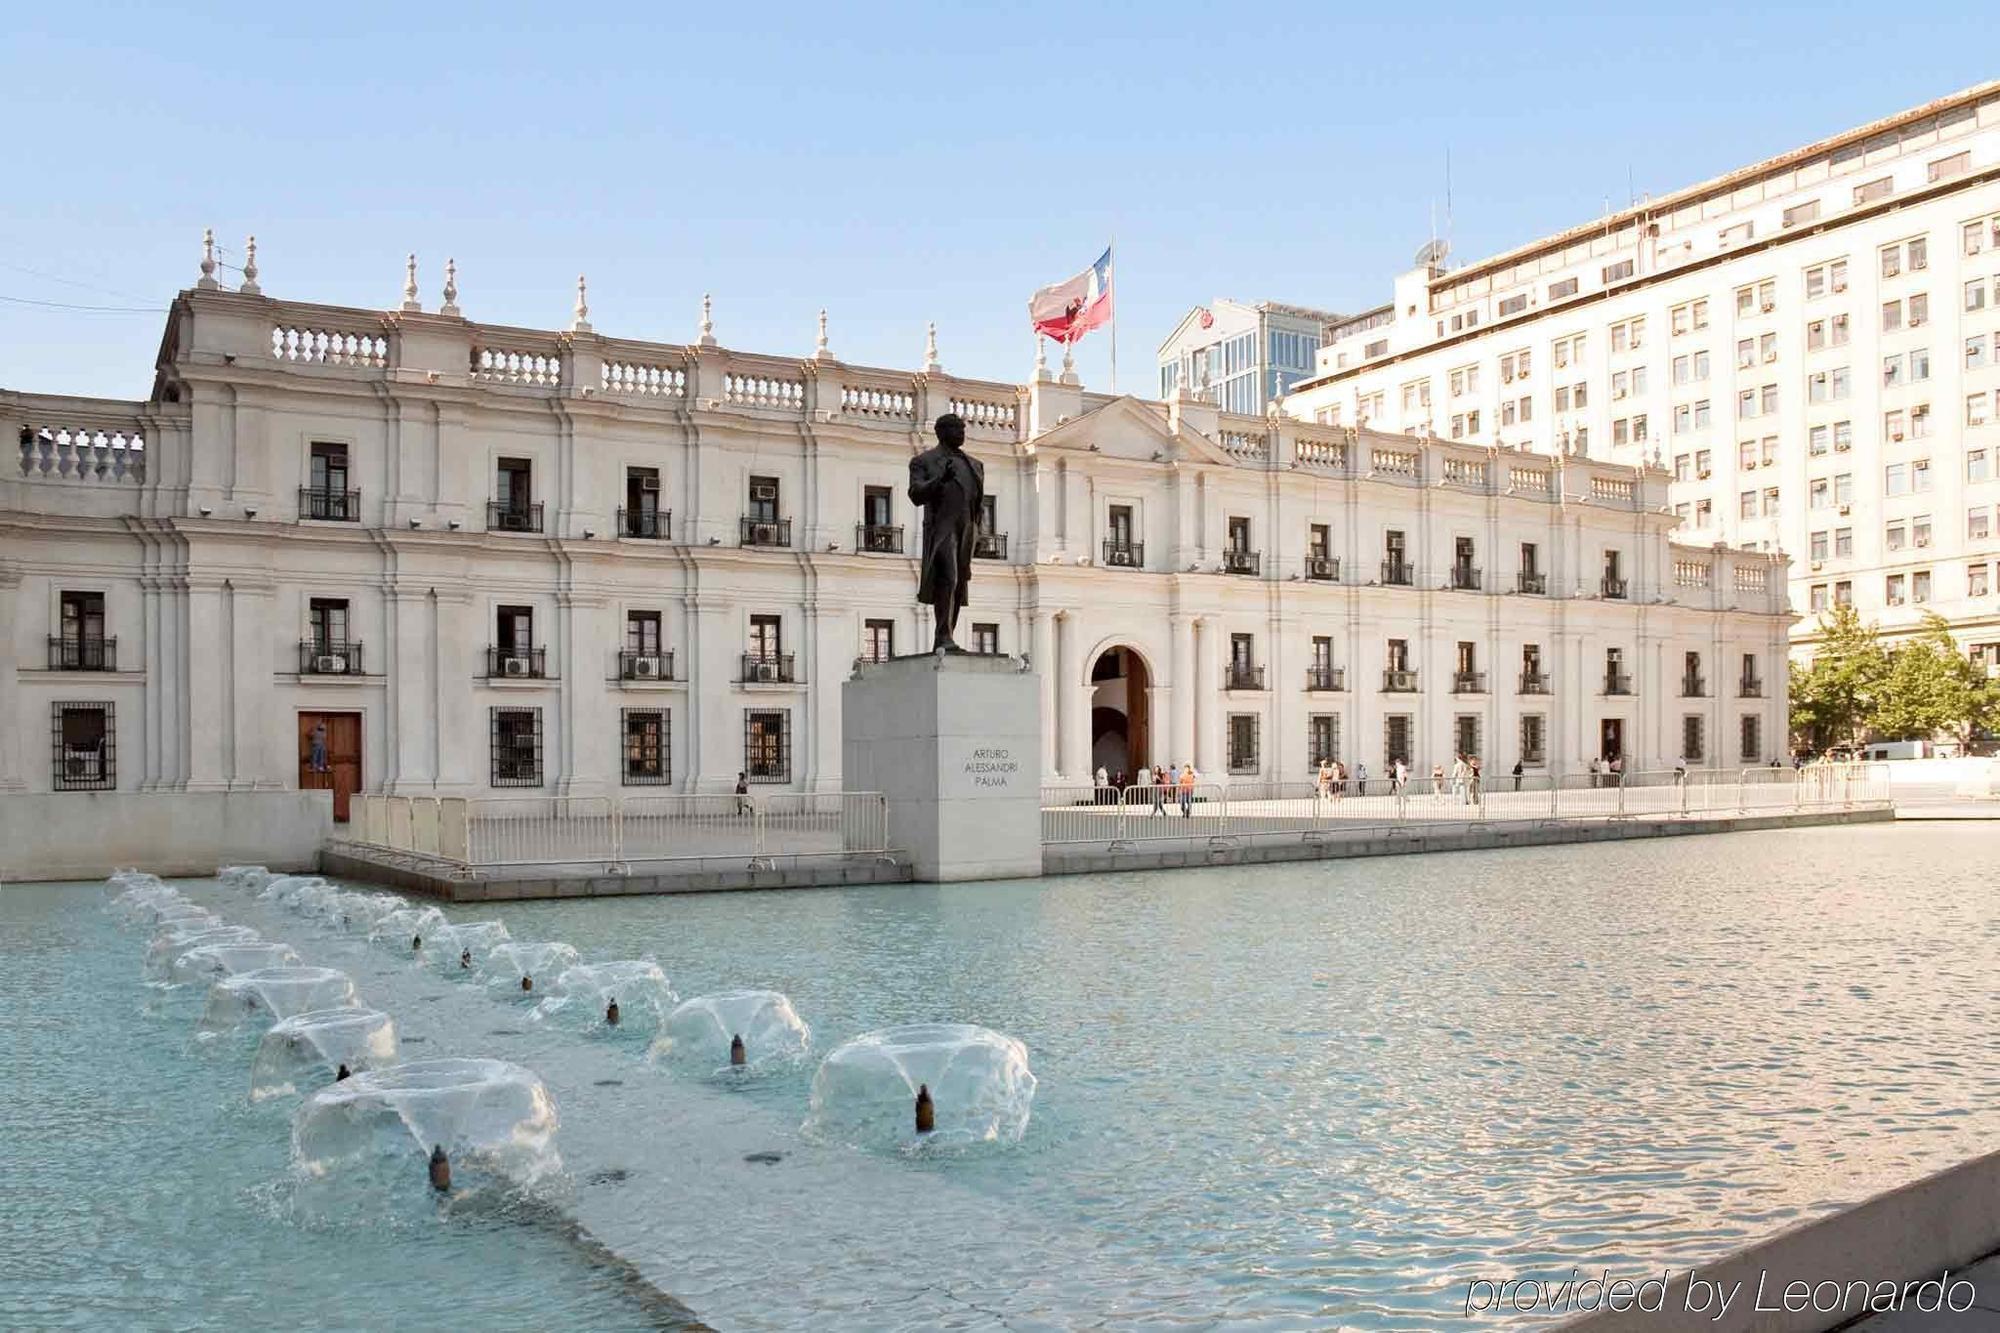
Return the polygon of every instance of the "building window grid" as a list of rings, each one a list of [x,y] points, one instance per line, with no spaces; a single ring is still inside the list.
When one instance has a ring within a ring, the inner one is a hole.
[[[792,736],[790,710],[746,710],[744,714],[744,772],[748,781],[755,783],[782,783],[790,780],[792,761]]]
[[[490,787],[538,787],[543,783],[543,743],[542,710],[538,708],[495,707],[490,709]]]
[[[116,744],[115,705],[110,702],[59,701],[51,703],[52,767],[52,789],[56,791],[99,791],[116,789]]]
[[[672,782],[670,749],[671,715],[667,710],[626,709],[622,716],[621,779],[625,786],[666,785]]]

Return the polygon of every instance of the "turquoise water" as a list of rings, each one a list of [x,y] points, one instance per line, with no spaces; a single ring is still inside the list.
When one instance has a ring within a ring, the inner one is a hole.
[[[980,1022],[1026,1042],[1040,1088],[1021,1144],[955,1154],[867,1153],[800,1137],[812,1065],[729,1086],[647,1061],[643,1034],[564,1031],[527,1021],[527,1009],[211,883],[189,892],[323,965],[340,967],[418,1043],[404,1055],[502,1055],[541,1073],[559,1104],[572,1187],[544,1215],[390,1216],[366,1227],[302,1226],[284,1209],[285,1113],[243,1104],[247,1059],[189,1049],[192,1001],[154,997],[137,979],[146,934],[113,927],[92,887],[0,891],[0,994],[29,1024],[10,1040],[2,1163],[32,1201],[0,1231],[0,1323],[143,1323],[165,1289],[193,1327],[247,1322],[275,1287],[304,1318],[367,1296],[372,1319],[444,1307],[490,1328],[668,1323],[667,1292],[717,1328],[891,1328],[1116,1325],[1429,1328],[1457,1318],[1466,1280],[1585,1265],[1637,1272],[1712,1258],[1797,1221],[1989,1149],[2000,1124],[2000,906],[1987,880],[1995,836],[1983,827],[1872,825],[1562,848],[932,888],[904,886],[447,909],[453,919],[503,918],[516,940],[567,940],[588,960],[652,954],[682,996],[765,985],[785,992],[813,1028],[816,1052],[881,1025],[939,1020]],[[631,1266],[616,1272],[565,1233],[570,1221]],[[105,1274],[79,1253],[108,1233],[121,1259]],[[49,997],[97,995],[94,1011]]]

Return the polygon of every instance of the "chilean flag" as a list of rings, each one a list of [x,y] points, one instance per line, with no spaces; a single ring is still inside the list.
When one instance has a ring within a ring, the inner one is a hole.
[[[1036,333],[1060,342],[1071,343],[1110,320],[1113,308],[1112,250],[1108,248],[1096,263],[1071,279],[1037,290],[1030,301],[1031,322]]]

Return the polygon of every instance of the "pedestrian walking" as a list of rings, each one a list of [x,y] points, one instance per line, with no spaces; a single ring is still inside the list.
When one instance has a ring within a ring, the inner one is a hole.
[[[1368,774],[1365,761],[1358,761],[1355,767],[1355,780],[1358,795],[1365,797],[1367,793]]]
[[[1164,771],[1156,765],[1150,776],[1152,787],[1152,803],[1151,814],[1165,816],[1166,812],[1165,805],[1168,780]]]
[[[1524,768],[1524,762],[1518,758],[1511,771],[1514,781],[1514,791],[1517,793],[1521,791]]]
[[[1181,814],[1185,818],[1190,817],[1196,782],[1196,775],[1192,764],[1184,764],[1178,782]]]

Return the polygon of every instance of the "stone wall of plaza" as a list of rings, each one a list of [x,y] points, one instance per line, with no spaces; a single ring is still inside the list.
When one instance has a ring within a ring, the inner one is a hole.
[[[1657,458],[1669,469],[1682,539],[1788,552],[1798,637],[1813,637],[1816,607],[1846,600],[1891,631],[1914,627],[1928,610],[1949,616],[1963,642],[1991,663],[2000,661],[2000,186],[2000,84],[1988,84],[1466,266],[1416,269],[1396,279],[1393,303],[1335,327],[1314,379],[1285,405],[1304,419],[1333,420],[1623,462]]]
[[[324,761],[367,792],[590,795],[729,790],[740,770],[781,789],[840,787],[839,688],[860,655],[925,647],[931,630],[913,600],[918,517],[904,494],[908,459],[946,408],[964,415],[995,506],[960,638],[985,650],[1027,655],[1040,676],[1046,778],[1081,778],[1092,766],[1192,760],[1207,774],[1301,781],[1322,748],[1381,771],[1391,740],[1426,768],[1470,736],[1496,771],[1520,758],[1524,725],[1542,738],[1531,769],[1574,771],[1604,747],[1607,719],[1632,766],[1671,764],[1697,726],[1704,764],[1764,761],[1785,745],[1783,562],[1763,554],[1672,546],[1663,471],[1223,414],[1207,402],[1113,399],[1041,373],[1025,386],[734,352],[705,339],[682,346],[483,325],[450,315],[306,305],[198,285],[171,305],[153,394],[139,403],[0,392],[0,425],[19,448],[0,480],[0,782],[7,790],[238,791],[325,785]],[[310,731],[332,719],[332,751],[314,754]]]

